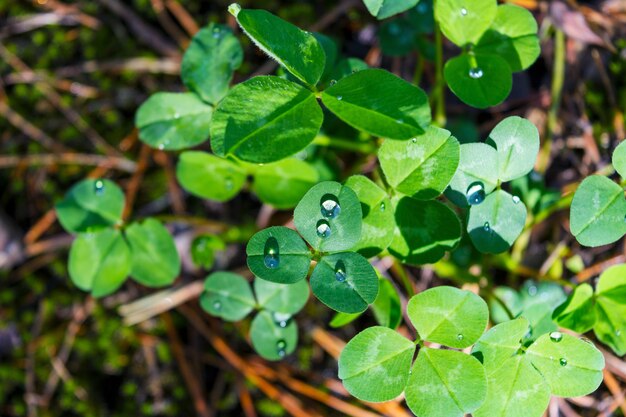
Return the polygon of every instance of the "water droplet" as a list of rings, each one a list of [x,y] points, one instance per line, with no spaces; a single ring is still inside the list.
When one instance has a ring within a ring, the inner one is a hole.
[[[520,198],[517,196],[513,196],[513,198],[512,199],[514,204],[518,204],[520,202]]]
[[[291,317],[292,316],[288,314],[275,312],[274,314],[273,312],[273,319],[276,324],[277,325],[281,328],[286,328],[289,323],[289,321]]]
[[[403,119],[396,119],[396,123],[399,124],[403,123],[404,122]]]
[[[324,217],[329,218],[336,218],[340,214],[341,210],[337,197],[331,194],[326,194],[322,196],[320,203],[320,207],[321,213]]]
[[[562,366],[566,366],[568,363],[568,361],[564,358],[560,358],[559,360],[559,364]]]
[[[104,182],[101,180],[96,180],[94,184],[94,190],[97,196],[98,195],[102,195],[104,191]]]
[[[264,248],[264,263],[267,268],[274,269],[279,266],[279,245],[277,239],[272,236],[266,240]]]
[[[383,212],[385,211],[386,207],[385,203],[383,201],[380,205],[380,211]]]
[[[476,205],[480,204],[484,201],[485,197],[485,193],[483,184],[479,182],[473,182],[468,188],[466,192],[466,197],[468,204],[472,205]]]
[[[413,138],[411,139],[412,143],[417,143],[417,138]]]
[[[218,311],[221,310],[222,306],[221,302],[219,301],[215,301],[213,304],[213,308]]]
[[[458,341],[462,341],[464,338],[465,337],[461,334],[458,334],[456,338],[457,338]]]
[[[340,101],[342,100],[342,96],[337,96],[337,100]]]
[[[345,264],[342,260],[338,260],[336,264],[335,269],[335,274],[336,280],[340,282],[344,282],[346,279],[346,268]]]
[[[615,335],[618,337],[620,337],[622,333],[620,329],[618,329],[615,331]]]
[[[485,222],[483,226],[483,230],[487,232],[491,231],[491,228],[489,222]]]
[[[466,8],[462,8],[461,10],[461,14],[462,16],[466,16],[468,14],[468,10]]]
[[[537,294],[538,290],[536,286],[533,285],[529,287],[527,291],[530,296],[535,296]]]
[[[317,222],[316,229],[317,235],[322,238],[326,238],[330,236],[331,232],[331,229],[329,224],[327,220],[322,219]]]
[[[162,143],[158,145],[158,149],[160,150],[164,150],[164,144]]]
[[[337,81],[333,79],[334,80],[331,80],[329,84],[331,87],[335,85],[337,82]]]
[[[484,74],[483,73],[482,69],[478,68],[471,68],[469,72],[469,76],[474,79],[478,79],[482,78]]]
[[[555,331],[553,332],[551,332],[549,336],[551,340],[551,341],[559,343],[563,338],[563,334],[561,332]]]
[[[236,3],[232,3],[228,8],[229,14],[230,12],[233,16],[237,17],[238,14],[241,10],[241,6],[238,4]]]
[[[287,345],[285,341],[281,339],[281,340],[278,341],[276,345],[277,347],[277,352],[278,356],[282,358],[283,357],[286,355],[286,349]]]

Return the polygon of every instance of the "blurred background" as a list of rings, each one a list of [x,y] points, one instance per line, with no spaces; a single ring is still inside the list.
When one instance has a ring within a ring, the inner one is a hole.
[[[216,268],[245,272],[244,241],[256,228],[287,221],[291,213],[272,211],[246,192],[227,204],[212,203],[187,196],[176,183],[173,172],[176,156],[148,148],[138,140],[133,117],[138,106],[155,91],[184,91],[179,74],[181,55],[195,32],[210,21],[237,26],[227,10],[230,1],[158,0],[0,0],[0,416],[339,416],[409,416],[404,407],[395,402],[367,409],[347,395],[337,379],[336,357],[344,340],[375,321],[369,316],[339,330],[329,330],[330,311],[318,303],[310,303],[300,315],[300,343],[295,355],[270,366],[255,355],[246,339],[248,323],[226,324],[203,315],[194,299],[178,310],[128,325],[121,318],[129,303],[151,292],[129,282],[115,295],[96,301],[73,286],[67,275],[67,252],[72,240],[56,222],[53,206],[74,183],[86,177],[107,177],[124,188],[134,219],[150,215],[171,222],[186,268],[178,283],[182,299],[193,299],[193,282],[205,275],[189,261],[189,235],[199,225],[214,233],[229,233],[233,244],[216,254]],[[449,93],[446,105],[447,126],[462,142],[482,139],[504,115],[522,115],[539,126],[544,145],[537,169],[540,198],[555,198],[571,191],[570,185],[608,165],[614,144],[625,138],[626,82],[626,4],[625,0],[579,1],[512,0],[534,12],[539,23],[543,54],[528,71],[516,74],[512,94],[502,105],[483,111],[469,108]],[[427,29],[419,33],[376,22],[359,0],[309,1],[241,0],[242,7],[264,8],[295,24],[333,36],[344,55],[361,58],[371,66],[384,67],[430,91],[434,81],[432,35]],[[559,276],[567,266],[576,274],[596,275],[611,263],[625,262],[623,242],[599,249],[580,249],[566,232],[567,210],[555,210],[538,228],[527,248],[529,268]],[[624,416],[625,362],[616,357],[605,383],[596,395],[570,402],[555,400],[549,416]],[[237,30],[247,54],[234,82],[259,74],[275,72],[275,67]],[[353,155],[324,150],[320,168],[341,179],[348,172]],[[422,289],[447,278],[427,268],[408,271]],[[564,265],[574,255],[590,268]],[[453,44],[445,44],[446,57],[456,54]],[[469,267],[471,262],[459,258],[458,265]],[[560,41],[564,54],[555,53]]]

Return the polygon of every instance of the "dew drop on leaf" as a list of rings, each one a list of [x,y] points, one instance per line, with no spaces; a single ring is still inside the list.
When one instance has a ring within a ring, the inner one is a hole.
[[[213,304],[213,308],[218,311],[221,310],[222,306],[221,302],[219,301],[215,301]]]
[[[231,190],[233,187],[233,182],[232,178],[228,177],[226,177],[225,180],[225,187],[227,190]]]
[[[329,218],[334,218],[338,216],[341,212],[341,208],[337,199],[334,195],[330,194],[325,194],[321,199],[320,203],[320,207],[321,213],[324,217]]]
[[[280,259],[279,258],[279,245],[277,239],[272,236],[266,240],[264,248],[264,263],[267,268],[274,269],[278,267]]]
[[[561,332],[555,331],[553,332],[551,332],[549,336],[551,340],[551,341],[559,343],[563,338],[563,334]]]
[[[94,190],[97,196],[98,195],[102,195],[104,191],[104,182],[101,180],[96,180],[94,184]]]
[[[458,334],[456,338],[457,338],[458,341],[462,341],[464,338],[465,337],[461,334]]]
[[[334,80],[331,80],[329,84],[330,86],[334,86],[337,82],[337,81],[333,79]]]
[[[286,354],[286,347],[287,345],[285,341],[281,339],[277,343],[277,353],[281,358],[285,356]]]
[[[342,260],[338,260],[336,264],[335,269],[335,276],[336,280],[340,282],[344,282],[346,279],[346,268],[345,264]]]
[[[514,204],[518,204],[520,202],[520,198],[517,196],[513,196],[512,200]]]
[[[386,207],[385,203],[383,201],[380,205],[380,211],[383,212],[385,211]]]
[[[343,97],[341,96],[337,96],[337,100],[340,101],[341,101]]]
[[[468,204],[473,205],[477,205],[483,202],[485,198],[485,193],[483,184],[479,182],[473,182],[468,188],[466,192],[466,197]]]
[[[620,337],[622,333],[620,329],[618,329],[615,331],[615,335],[618,337]]]
[[[559,362],[561,366],[566,366],[568,362],[567,361],[565,358],[561,358],[560,357]]]
[[[316,228],[316,232],[318,236],[322,238],[326,238],[330,236],[331,232],[331,229],[329,224],[327,220],[322,219],[317,222]]]
[[[281,328],[286,328],[291,317],[289,314],[281,313],[276,313],[273,313],[273,318],[277,326]]]
[[[485,222],[483,226],[483,230],[487,232],[491,231],[491,228],[489,222]]]
[[[466,8],[462,8],[461,10],[461,14],[462,16],[466,16],[468,13],[467,9]]]
[[[478,68],[471,68],[469,71],[469,76],[474,79],[478,79],[482,78],[484,74],[483,73],[482,69]]]
[[[417,143],[417,138],[412,138],[411,142],[412,140],[412,143]]]
[[[537,290],[538,291],[536,286],[533,285],[529,287],[527,291],[530,296],[535,296],[537,294]]]

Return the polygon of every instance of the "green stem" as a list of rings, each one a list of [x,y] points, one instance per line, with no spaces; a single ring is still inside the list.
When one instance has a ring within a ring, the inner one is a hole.
[[[374,144],[365,142],[358,142],[351,140],[334,138],[324,135],[319,135],[314,138],[313,144],[320,146],[331,147],[347,150],[353,151],[366,154],[374,154],[376,151],[376,147]]]
[[[549,164],[551,149],[555,131],[558,123],[558,113],[561,103],[562,90],[564,82],[565,72],[565,37],[563,32],[559,29],[555,29],[554,48],[554,58],[552,79],[551,88],[551,104],[548,115],[547,137],[541,149],[537,165],[537,171],[544,174]]]
[[[441,31],[437,22],[435,22],[435,52],[436,74],[436,82],[435,87],[433,90],[432,101],[435,108],[434,123],[442,127],[444,127],[446,123],[445,106],[445,82],[443,72],[443,40]]]
[[[403,266],[395,259],[391,269],[399,276],[404,286],[407,293],[409,300],[415,293],[413,286]]]

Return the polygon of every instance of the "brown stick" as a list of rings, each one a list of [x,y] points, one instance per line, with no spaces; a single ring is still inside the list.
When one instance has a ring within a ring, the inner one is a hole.
[[[33,154],[21,156],[0,156],[0,169],[21,166],[48,166],[60,164],[67,165],[75,165],[98,166],[109,169],[115,169],[132,173],[136,171],[137,167],[136,163],[124,157],[105,156],[89,154],[69,153],[56,153],[54,154]]]

